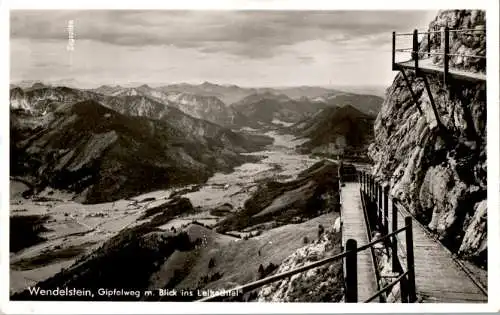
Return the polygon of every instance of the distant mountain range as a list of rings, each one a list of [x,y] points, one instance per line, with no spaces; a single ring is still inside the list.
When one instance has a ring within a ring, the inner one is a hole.
[[[253,94],[281,94],[285,95],[291,99],[297,100],[303,98],[307,98],[311,100],[317,98],[333,97],[335,95],[343,95],[348,99],[343,99],[357,107],[356,100],[350,101],[349,98],[355,95],[361,95],[367,97],[375,97],[374,99],[379,100],[384,94],[384,88],[375,86],[347,86],[330,88],[314,86],[280,87],[242,87],[235,85],[224,85],[205,82],[201,84],[191,84],[185,83],[165,85],[152,87],[144,84],[110,85],[103,85],[97,88],[89,89],[100,94],[115,96],[121,94],[133,95],[138,94],[162,99],[164,101],[168,99],[167,96],[174,97],[170,101],[175,102],[175,95],[185,95],[198,98],[205,97],[215,97],[227,106],[236,103]],[[48,87],[65,86],[75,88],[81,87],[75,79],[65,79],[43,84]],[[24,89],[30,88],[35,84],[39,85],[44,83],[32,80],[11,83],[11,89],[17,86]],[[217,102],[218,101],[212,98],[212,101]],[[341,98],[337,103],[343,101]]]
[[[344,136],[347,146],[358,147],[365,143],[365,137],[372,132],[371,114],[379,110],[382,99],[376,96],[347,93],[312,87],[304,87],[279,90],[269,89],[247,89],[234,86],[222,86],[206,83],[197,86],[183,85],[155,88],[145,85],[134,87],[104,86],[94,89],[80,89],[34,82],[30,87],[13,86],[10,91],[11,127],[11,175],[24,177],[37,191],[47,186],[72,190],[85,202],[98,202],[113,200],[154,189],[189,183],[202,182],[216,171],[227,170],[250,159],[239,154],[261,149],[272,142],[270,138],[234,132],[243,127],[262,129],[278,129],[293,125],[289,131],[311,139],[301,149],[313,151],[322,146],[330,146]],[[239,95],[241,99],[229,105],[210,92],[227,99]]]
[[[215,96],[205,95],[200,95],[185,91],[180,92],[174,91],[167,92],[160,89],[156,89],[146,85],[141,85],[140,87],[128,88],[117,86],[102,86],[91,91],[109,96],[118,96],[122,97],[131,96],[143,96],[160,103],[175,107],[188,114],[196,118],[203,119],[222,125],[227,126],[233,125],[233,121],[237,115],[232,109]]]
[[[141,116],[145,115],[151,118],[159,119],[164,113],[165,106],[176,108],[193,117],[206,120],[220,125],[236,129],[247,126],[255,128],[295,123],[326,107],[341,106],[349,104],[370,115],[377,115],[383,99],[378,96],[343,92],[319,87],[305,87],[274,89],[270,88],[252,89],[235,86],[213,84],[206,82],[200,85],[179,84],[156,88],[145,85],[130,87],[104,85],[94,89],[78,89],[61,86],[55,87],[38,82],[34,82],[30,87],[22,88],[17,86],[11,89],[11,106],[39,112],[50,106],[50,102],[71,102],[88,99],[93,99],[122,113]],[[235,102],[227,103],[227,99],[239,99]]]
[[[261,149],[272,142],[269,138],[239,134],[211,122],[190,116],[175,107],[138,95],[107,96],[89,91],[73,89],[65,87],[29,89],[25,91],[18,87],[11,90],[11,175],[26,177],[37,191],[47,186],[74,191],[83,202],[100,202],[118,199],[139,193],[180,184],[203,182],[216,171],[227,171],[242,163],[254,159],[238,154]]]

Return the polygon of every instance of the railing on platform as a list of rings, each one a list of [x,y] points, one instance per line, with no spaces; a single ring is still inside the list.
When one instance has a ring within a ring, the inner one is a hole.
[[[386,228],[387,234],[364,245],[358,247],[356,239],[347,239],[345,246],[345,250],[340,254],[320,260],[298,268],[233,288],[227,291],[236,292],[240,295],[250,292],[265,285],[278,281],[289,278],[296,274],[300,273],[343,259],[345,268],[344,286],[345,288],[345,302],[350,303],[354,303],[358,302],[358,297],[357,256],[359,252],[369,249],[373,250],[373,246],[379,243],[386,242],[391,242],[393,251],[397,255],[397,235],[404,231],[406,235],[407,269],[404,273],[398,261],[393,261],[393,269],[401,274],[392,282],[384,287],[379,289],[376,293],[364,302],[370,302],[381,296],[397,284],[401,282],[401,299],[403,303],[411,303],[416,302],[414,262],[413,253],[413,245],[412,222],[411,217],[406,217],[404,227],[397,229],[397,225],[394,225],[395,221],[393,219],[393,228],[390,234]],[[371,185],[372,192],[375,191],[376,184],[374,179],[363,173],[358,173],[363,192],[368,191],[368,178]],[[217,301],[223,300],[228,297],[225,295],[215,295],[198,300],[198,302]],[[339,172],[339,190],[342,183]],[[370,192],[369,196],[372,198],[375,194]],[[380,300],[385,303],[385,298]],[[383,213],[387,213],[386,208]],[[348,208],[343,211],[349,211]]]
[[[400,33],[392,32],[392,70],[397,70],[398,66],[396,60],[396,53],[407,52],[411,52],[411,58],[414,62],[415,73],[418,77],[420,73],[419,60],[425,59],[425,57],[429,58],[432,56],[443,56],[443,65],[444,81],[447,82],[450,64],[450,57],[457,56],[472,58],[486,59],[486,55],[476,55],[461,53],[456,53],[454,54],[450,53],[450,33],[486,33],[486,29],[449,29],[448,27],[444,27],[440,30],[433,30],[425,32],[420,32],[416,29],[411,33]],[[396,37],[412,36],[412,48],[396,48]],[[440,50],[436,51],[431,51],[431,34],[436,34],[434,38],[440,37]],[[427,35],[427,51],[420,51],[419,42],[419,35]]]

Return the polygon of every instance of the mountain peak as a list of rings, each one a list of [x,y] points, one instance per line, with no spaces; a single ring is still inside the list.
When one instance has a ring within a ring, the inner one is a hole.
[[[36,82],[30,87],[33,89],[38,89],[47,87],[47,85],[46,85],[41,82]]]
[[[219,85],[206,81],[204,81],[201,85],[201,86],[206,87],[216,87]]]

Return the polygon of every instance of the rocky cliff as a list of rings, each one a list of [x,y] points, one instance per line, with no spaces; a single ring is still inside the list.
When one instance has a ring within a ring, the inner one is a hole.
[[[401,73],[396,76],[392,85],[386,90],[386,97],[374,126],[375,142],[370,146],[369,153],[374,162],[373,174],[392,185],[392,194],[399,198],[416,217],[440,238],[451,251],[484,267],[487,265],[487,172],[486,149],[486,84],[482,82],[469,82],[451,79],[444,85],[442,75],[426,75],[437,110],[437,118],[432,108],[430,96],[425,89],[423,78],[416,78],[413,72],[407,71],[412,87],[418,98],[418,105],[414,101]],[[447,25],[452,29],[481,29],[485,27],[485,11],[448,10],[439,12],[435,20],[430,23],[429,28],[434,29]],[[458,34],[452,33],[450,40],[450,53],[483,54],[486,48],[484,35],[470,33]],[[484,71],[485,63],[476,58],[452,57],[450,66],[471,72]],[[430,42],[431,50],[439,50],[438,34],[434,34]],[[427,44],[425,40],[420,46],[422,51],[427,51]],[[441,59],[437,58],[432,62],[441,63]]]
[[[343,297],[343,284],[344,280],[342,270],[342,259],[328,264],[295,275],[287,279],[275,282],[262,287],[258,292],[257,302],[340,302]],[[316,241],[297,250],[283,261],[277,270],[276,274],[282,273],[305,266],[319,260],[339,254],[341,251],[341,234],[338,230],[332,229],[328,229]]]

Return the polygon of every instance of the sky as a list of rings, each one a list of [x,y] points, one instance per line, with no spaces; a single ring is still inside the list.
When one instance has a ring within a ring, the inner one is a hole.
[[[11,81],[32,80],[51,82],[62,80],[75,80],[83,87],[92,87],[104,84],[126,84],[140,83],[159,85],[184,82],[198,84],[206,81],[221,84],[234,84],[244,86],[288,86],[311,85],[324,86],[389,85],[395,74],[391,69],[391,31],[409,32],[415,28],[425,29],[436,15],[434,11],[257,11],[109,10],[66,11],[62,10],[12,10],[10,14],[10,47]]]

